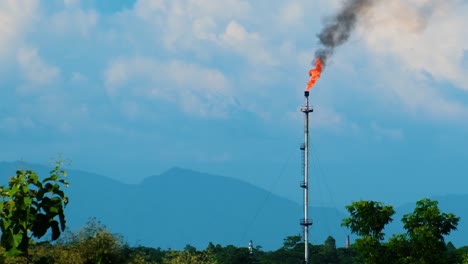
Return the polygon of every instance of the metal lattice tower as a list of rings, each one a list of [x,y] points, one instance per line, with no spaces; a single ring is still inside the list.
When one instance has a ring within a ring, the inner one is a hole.
[[[309,186],[308,178],[309,174],[309,113],[313,112],[313,108],[309,106],[309,92],[305,90],[305,105],[301,108],[301,112],[303,112],[305,117],[304,122],[304,142],[300,148],[303,154],[303,173],[304,179],[301,183],[301,188],[303,188],[304,208],[304,218],[300,220],[300,225],[303,226],[304,238],[304,248],[305,246],[304,255],[305,264],[309,264],[309,228],[312,224],[312,220],[308,217],[309,201],[309,192],[308,194]]]

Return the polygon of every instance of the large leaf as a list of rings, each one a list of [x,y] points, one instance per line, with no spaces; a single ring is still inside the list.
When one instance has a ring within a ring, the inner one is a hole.
[[[25,210],[31,206],[32,202],[32,198],[27,196],[23,198],[23,202],[21,206],[22,209]]]
[[[39,188],[41,187],[41,185],[37,175],[35,172],[31,172],[29,176],[29,183],[30,183],[34,185]]]
[[[63,214],[63,209],[59,214],[59,218],[61,230],[64,231],[66,226],[66,222],[64,212]]]
[[[63,198],[65,197],[65,193],[61,190],[60,191],[59,187],[58,185],[56,189],[54,189],[54,194],[58,195],[59,197]]]
[[[50,222],[50,226],[52,230],[52,240],[54,240],[58,239],[61,233],[60,231],[58,222],[54,220],[55,221]]]
[[[49,217],[48,217],[44,214],[39,214],[36,216],[36,220],[32,226],[31,230],[33,234],[34,237],[40,238],[45,235],[50,225],[49,221]]]
[[[29,188],[28,185],[22,185],[21,188],[23,193],[25,194],[29,192]]]
[[[2,229],[8,229],[11,223],[11,220],[8,218],[5,217],[0,220],[1,221]]]
[[[7,257],[10,258],[18,256],[22,254],[22,250],[21,252],[18,248],[12,248],[8,250],[3,254]]]
[[[12,236],[12,243],[15,248],[17,248],[21,242],[22,238],[23,238],[22,234],[15,233],[14,234],[12,229],[8,230],[11,232]]]
[[[44,188],[45,192],[49,192],[53,191],[54,187],[51,183],[48,183],[44,185]]]
[[[47,208],[46,210],[44,207],[45,211],[46,211],[55,215],[59,213],[62,209],[62,199],[58,197],[53,197],[55,198],[50,199],[48,203],[46,204]]]

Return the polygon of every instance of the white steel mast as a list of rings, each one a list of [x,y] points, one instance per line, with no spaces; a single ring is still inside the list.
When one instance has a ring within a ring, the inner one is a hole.
[[[309,91],[305,91],[305,105],[301,108],[301,112],[303,112],[305,117],[304,122],[304,142],[301,146],[301,150],[303,151],[303,165],[304,169],[303,173],[304,175],[304,179],[301,183],[301,187],[303,188],[304,208],[304,218],[300,222],[301,226],[303,226],[304,231],[304,256],[305,264],[309,264],[309,228],[312,224],[312,220],[308,217],[309,201],[309,192],[308,194],[309,186],[308,178],[309,174],[309,113],[313,112],[313,108],[309,106]]]

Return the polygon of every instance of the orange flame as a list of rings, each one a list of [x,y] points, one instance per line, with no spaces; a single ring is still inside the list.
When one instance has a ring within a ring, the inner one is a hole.
[[[316,67],[310,70],[309,72],[310,78],[308,82],[305,90],[308,91],[309,91],[320,77],[322,70],[322,63],[320,59],[318,58],[317,57],[315,64],[316,62]]]

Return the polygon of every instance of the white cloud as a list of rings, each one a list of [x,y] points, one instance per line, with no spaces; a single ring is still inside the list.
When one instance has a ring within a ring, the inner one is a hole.
[[[246,31],[244,27],[235,21],[231,21],[227,26],[225,31],[221,37],[221,38],[224,42],[230,46],[235,47],[237,43],[238,44],[242,44],[246,42],[248,40],[258,40],[259,38],[258,34],[254,33],[250,34]]]
[[[60,71],[57,67],[46,64],[38,54],[37,49],[33,48],[20,48],[17,54],[17,61],[20,67],[23,76],[27,84],[26,89],[29,90],[34,90],[49,84],[56,79],[59,75]]]
[[[216,19],[225,19],[242,18],[248,15],[252,8],[249,1],[243,0],[227,0],[223,1],[211,0],[188,0],[184,2],[186,2],[187,10],[190,10],[190,14],[197,16],[208,16],[212,17]]]
[[[154,100],[170,102],[188,113],[204,116],[213,115],[220,107],[222,113],[228,112],[227,107],[235,96],[243,107],[261,116],[265,104],[269,104],[268,115],[281,109],[273,100],[288,100],[292,97],[271,99],[270,89],[296,82],[294,72],[300,72],[305,86],[307,79],[306,73],[313,57],[318,23],[322,17],[332,14],[342,1],[317,1],[295,0],[287,2],[262,0],[256,1],[228,0],[224,1],[206,0],[137,0],[132,9],[113,14],[100,16],[94,9],[83,10],[78,0],[64,0],[64,6],[57,10],[46,9],[48,16],[38,16],[42,20],[38,27],[50,27],[50,42],[56,40],[63,41],[63,36],[83,40],[86,47],[91,47],[94,43],[96,48],[80,52],[84,55],[98,54],[96,66],[109,62],[105,78],[107,93],[120,100],[123,94]],[[444,92],[430,85],[427,76],[439,80],[452,82],[463,89],[467,84],[465,70],[461,66],[463,59],[463,50],[468,50],[463,34],[454,37],[450,28],[458,28],[464,33],[462,10],[455,10],[439,1],[436,9],[426,4],[434,1],[411,0],[406,7],[402,0],[379,4],[373,15],[365,18],[372,27],[361,28],[358,43],[364,40],[376,62],[386,73],[377,73],[374,64],[367,65],[367,57],[358,62],[350,59],[360,59],[352,56],[345,64],[355,69],[355,64],[364,64],[374,81],[380,83],[384,95],[390,90],[393,99],[404,105],[403,110],[431,116],[436,115],[465,116],[464,104],[444,99]],[[16,53],[24,76],[28,81],[21,90],[31,89],[30,83],[49,84],[62,74],[76,84],[83,81],[96,82],[88,71],[76,68],[71,72],[64,72],[67,64],[55,58],[41,58],[36,51],[22,52],[23,62],[20,62],[20,52]],[[327,113],[317,114],[317,123],[329,127],[339,127],[344,118],[333,110],[332,100]],[[131,100],[127,103],[119,101],[124,111],[133,116],[141,114],[145,110],[132,107]],[[62,69],[43,62],[52,60],[65,65]],[[396,75],[403,75],[397,86],[392,79]],[[356,74],[356,72],[336,72],[342,76]],[[184,90],[184,97],[179,96],[181,91],[174,91],[174,86]],[[344,55],[337,53],[335,67],[339,64],[339,57]],[[449,16],[449,12],[455,12],[458,16]],[[28,56],[34,63],[25,62]],[[248,63],[239,64],[238,58]],[[9,1],[11,7],[16,5],[14,1]],[[76,38],[77,34],[89,38]],[[441,37],[448,41],[436,41]],[[236,63],[230,64],[234,56]],[[41,41],[27,40],[32,43]],[[38,28],[37,32],[46,32]],[[217,91],[214,87],[223,87]]]
[[[61,34],[78,34],[82,36],[89,36],[91,32],[95,29],[99,19],[99,16],[97,12],[93,10],[83,10],[78,7],[73,6],[57,13],[53,14],[50,20],[50,28],[55,32]]]
[[[460,101],[448,98],[438,89],[411,76],[405,75],[405,69],[398,69],[381,75],[386,81],[388,92],[383,93],[391,96],[396,97],[404,110],[423,119],[450,120],[466,120],[468,117],[468,107]]]
[[[126,65],[125,60],[121,59],[122,60],[117,60],[111,63],[111,64],[108,68],[105,74],[105,81],[108,93],[112,95],[116,94],[118,89],[127,82],[130,77],[131,73],[129,72],[133,69],[131,67],[129,68],[127,64]]]
[[[67,7],[71,6],[75,6],[79,4],[80,2],[80,0],[62,0],[64,1],[64,5]]]
[[[201,67],[195,64],[174,60],[167,62],[161,62],[147,58],[137,57],[132,58],[122,58],[112,62],[107,69],[105,73],[105,81],[108,92],[112,97],[116,98],[120,97],[125,98],[129,97],[144,99],[161,100],[178,105],[182,110],[189,114],[200,116],[208,116],[217,117],[224,116],[229,107],[232,103],[232,95],[229,87],[229,83],[225,76],[219,71],[215,69]]]
[[[411,74],[428,73],[436,80],[453,82],[459,88],[468,90],[468,68],[463,67],[463,52],[468,49],[468,20],[466,16],[468,9],[468,4],[457,1],[417,0],[406,1],[398,0],[396,1],[386,1],[379,4],[375,8],[365,20],[367,26],[362,33],[365,40],[370,49],[378,56],[390,57],[394,59],[398,66],[406,68]]]
[[[157,43],[162,42],[164,48],[172,52],[183,51],[190,51],[202,56],[206,56],[208,48],[215,47],[218,51],[221,46],[223,52],[230,53],[241,56],[254,65],[272,66],[278,64],[278,60],[272,56],[267,39],[259,32],[247,30],[242,22],[253,20],[247,15],[253,15],[254,11],[260,12],[259,8],[255,11],[248,1],[230,0],[223,1],[207,0],[188,0],[154,1],[140,0],[135,5],[133,11],[136,17],[143,20],[154,28],[154,33]]]
[[[287,27],[300,25],[304,23],[304,8],[303,3],[296,1],[295,2],[291,1],[286,4],[281,11],[280,17],[282,25]]]
[[[227,26],[224,33],[220,35],[219,39],[224,47],[225,46],[235,51],[240,55],[246,58],[251,61],[256,65],[266,65],[270,66],[279,64],[278,62],[266,48],[265,42],[259,33],[251,33],[246,30],[241,24],[235,21],[231,21]]]
[[[0,2],[0,56],[4,56],[10,54],[18,45],[28,27],[35,19],[35,14],[38,10],[39,4],[39,0],[4,0]]]
[[[376,123],[374,122],[372,123],[371,124],[371,129],[374,133],[374,134],[377,139],[386,138],[394,140],[402,140],[404,137],[403,131],[400,129],[388,128],[384,128]]]
[[[408,113],[413,117],[418,119],[439,120],[465,120],[468,116],[468,105],[464,99],[453,97],[454,93],[462,93],[468,90],[468,68],[464,60],[464,53],[468,48],[468,30],[466,25],[468,21],[465,15],[468,10],[468,3],[455,0],[446,1],[426,0],[396,0],[380,2],[363,17],[355,36],[339,50],[334,59],[335,63],[332,67],[347,65],[353,70],[349,72],[356,83],[360,82],[360,92],[365,92],[362,96],[373,97],[381,109],[388,107],[400,113]],[[362,49],[360,43],[366,44],[366,49]]]
[[[133,10],[135,16],[143,20],[154,28],[158,33],[157,38],[161,38],[166,49],[174,51],[179,49],[188,50],[196,49],[199,45],[198,41],[215,41],[214,37],[220,25],[231,19],[243,17],[249,12],[250,6],[247,1],[231,0],[222,1],[206,0],[175,0],[167,1],[159,0],[155,1],[145,0],[140,0],[135,3]]]
[[[216,23],[212,18],[208,17],[201,17],[203,18],[198,18],[193,20],[192,27],[192,31],[196,39],[203,40],[216,41],[216,36],[215,32],[216,28]]]
[[[152,19],[154,15],[155,16],[159,15],[160,10],[161,11],[165,11],[166,9],[166,5],[164,0],[139,0],[135,3],[134,8],[133,8],[137,15],[138,16],[148,20]]]

